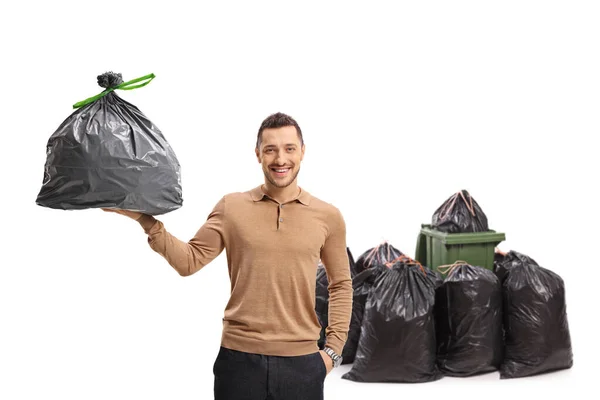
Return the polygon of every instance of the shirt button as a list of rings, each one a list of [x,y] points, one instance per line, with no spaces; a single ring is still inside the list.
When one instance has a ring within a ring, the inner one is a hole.
[[[281,203],[280,208],[283,208],[285,206],[282,204]]]
[[[283,218],[280,218],[279,221],[282,222],[283,222]]]

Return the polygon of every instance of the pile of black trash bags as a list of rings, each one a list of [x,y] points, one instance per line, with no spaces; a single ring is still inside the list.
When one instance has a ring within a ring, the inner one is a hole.
[[[459,261],[445,267],[445,276],[418,263],[386,241],[364,252],[356,261],[348,248],[354,294],[352,315],[348,339],[343,350],[343,364],[354,364],[341,378],[358,382],[382,382],[415,383],[436,381],[444,376],[465,377],[498,371],[501,379],[524,377],[573,367],[573,357],[567,317],[564,282],[557,274],[540,266],[531,258],[515,251],[496,253],[494,271]],[[322,326],[319,348],[324,347],[328,304],[327,277],[324,265],[319,263],[317,274],[316,311]]]

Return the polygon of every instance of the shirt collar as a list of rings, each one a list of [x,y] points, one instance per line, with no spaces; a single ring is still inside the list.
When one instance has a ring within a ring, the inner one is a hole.
[[[255,202],[262,200],[264,197],[268,197],[264,191],[262,187],[264,185],[259,185],[250,191],[250,195]],[[301,188],[300,187],[300,192],[298,196],[291,201],[297,201],[307,206],[310,204],[311,196],[308,192]]]

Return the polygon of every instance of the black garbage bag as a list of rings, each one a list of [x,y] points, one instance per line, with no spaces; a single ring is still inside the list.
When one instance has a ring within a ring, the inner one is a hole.
[[[349,364],[354,362],[360,336],[363,316],[365,306],[370,289],[379,273],[388,268],[384,265],[404,254],[388,242],[382,242],[379,245],[369,249],[361,255],[354,265],[355,274],[353,277],[353,305],[352,316],[347,340],[342,353],[342,364]]]
[[[423,266],[406,256],[401,256],[378,275],[369,293],[365,307],[361,333],[355,359],[351,370],[341,377],[345,379],[360,382],[386,382],[409,383],[428,382],[440,379],[442,375],[436,365],[436,346],[434,312],[435,294],[434,281]]]
[[[316,284],[315,294],[316,298],[315,305],[315,311],[319,320],[321,327],[320,339],[318,341],[318,347],[323,350],[326,340],[326,329],[328,325],[329,303],[329,290],[328,292],[329,281],[325,267],[322,262],[319,262],[317,267]],[[355,268],[354,266],[355,262],[352,254],[349,248],[346,248],[349,260],[349,265],[352,277],[354,278],[354,273],[352,272]]]
[[[565,286],[563,279],[557,274],[541,266],[529,256],[515,251],[510,251],[498,265],[497,272],[501,277],[503,300],[504,356],[499,370],[501,379],[525,377],[573,367],[573,354],[566,307]]]
[[[182,207],[182,193],[179,162],[173,150],[159,129],[134,105],[122,99],[115,93],[115,89],[129,90],[146,85],[154,78],[152,74],[124,83],[120,74],[109,72],[97,77],[99,86],[106,88],[102,93],[73,105],[77,110],[64,120],[47,142],[43,183],[36,200],[37,205],[54,209],[73,210],[96,208],[109,208],[131,210],[153,215],[164,214]]]
[[[360,273],[366,269],[378,265],[383,265],[403,255],[403,253],[388,242],[384,241],[378,245],[365,251],[356,261],[355,265],[356,273]]]
[[[498,369],[502,360],[503,342],[502,319],[502,295],[500,282],[493,271],[479,266],[474,266],[458,261],[443,272],[448,273],[441,287],[437,290],[435,307],[437,342],[437,361],[441,372],[448,376],[465,377],[494,371]]]
[[[342,352],[342,364],[349,364],[354,362],[360,336],[365,306],[370,289],[374,283],[374,279],[381,270],[382,266],[375,266],[360,273],[353,278],[353,305],[348,337]]]
[[[449,197],[434,213],[432,217],[432,228],[442,232],[451,233],[464,233],[485,232],[489,231],[487,216],[484,213],[479,205],[471,196],[467,190],[462,190]]]

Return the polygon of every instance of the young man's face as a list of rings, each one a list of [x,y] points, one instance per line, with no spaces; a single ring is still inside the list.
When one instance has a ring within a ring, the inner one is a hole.
[[[274,186],[280,188],[289,186],[296,178],[300,169],[300,164],[304,154],[304,147],[300,142],[295,126],[286,126],[286,127],[267,129],[263,130],[260,148],[256,150],[257,159],[262,165],[263,172],[267,180]]]

